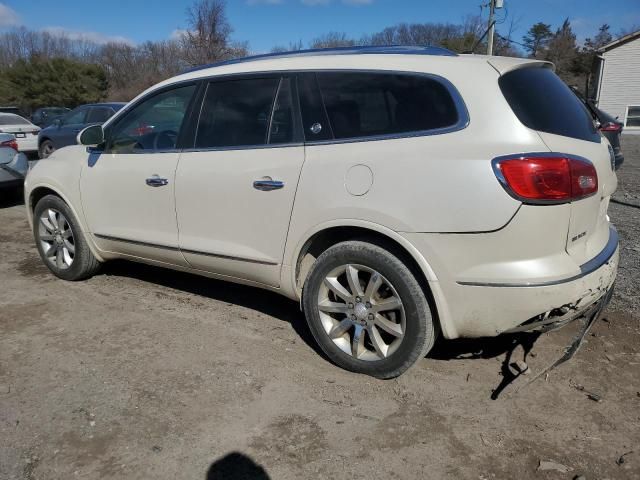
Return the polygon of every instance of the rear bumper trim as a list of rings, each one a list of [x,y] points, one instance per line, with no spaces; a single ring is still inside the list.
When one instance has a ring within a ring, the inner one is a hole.
[[[613,225],[609,225],[609,239],[606,245],[602,251],[592,259],[580,266],[580,273],[570,277],[557,280],[541,282],[513,283],[472,282],[460,281],[456,282],[457,284],[467,286],[494,287],[541,287],[557,285],[574,281],[592,273],[597,270],[609,261],[616,251],[619,243],[619,239],[617,231]]]

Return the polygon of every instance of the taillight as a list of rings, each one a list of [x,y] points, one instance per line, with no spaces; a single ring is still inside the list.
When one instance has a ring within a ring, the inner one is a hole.
[[[533,203],[552,204],[569,202],[590,196],[598,191],[597,173],[593,164],[585,159],[560,154],[526,155],[515,157],[500,157],[493,160],[493,168],[498,178],[508,192],[514,197],[526,203]]]
[[[10,140],[8,140],[0,143],[0,146],[13,148],[14,150],[18,151],[18,144],[16,140],[14,139]]]
[[[614,122],[607,122],[599,127],[599,130],[605,132],[613,132],[620,133],[622,129],[622,124],[621,124]]]

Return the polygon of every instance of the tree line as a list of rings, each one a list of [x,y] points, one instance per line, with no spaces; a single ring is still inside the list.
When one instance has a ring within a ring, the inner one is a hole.
[[[233,29],[227,17],[225,0],[196,0],[187,10],[187,28],[171,39],[134,45],[122,42],[97,43],[86,38],[72,38],[64,34],[18,28],[0,34],[0,104],[17,105],[27,112],[41,106],[60,105],[72,107],[80,104],[107,100],[128,101],[147,87],[194,66],[244,56],[249,53],[248,44],[232,40]],[[568,19],[554,31],[549,24],[535,23],[520,41],[512,39],[513,21],[508,29],[495,37],[494,55],[523,56],[555,62],[558,74],[568,83],[575,85],[586,92],[589,88],[591,67],[597,50],[613,39],[609,25],[602,25],[596,34],[580,45]],[[356,39],[340,32],[329,32],[315,38],[305,45],[300,41],[273,47],[272,52],[318,48],[365,45],[432,45],[445,47],[459,53],[486,52],[486,21],[479,16],[469,16],[458,23],[401,23]]]

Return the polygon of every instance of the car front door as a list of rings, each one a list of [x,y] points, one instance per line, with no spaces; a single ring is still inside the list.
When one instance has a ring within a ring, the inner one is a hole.
[[[179,162],[176,178],[176,197],[180,247],[189,264],[197,269],[278,287],[285,242],[297,185],[304,158],[304,152],[295,92],[295,77],[274,75],[215,80],[208,83],[194,137],[193,148],[184,150]]]
[[[92,153],[81,177],[81,193],[84,212],[97,245],[103,250],[183,266],[188,266],[178,248],[178,241],[174,195],[174,186],[175,173],[180,153],[179,146],[181,130],[197,86],[194,82],[165,89],[142,99],[106,128],[104,151]]]

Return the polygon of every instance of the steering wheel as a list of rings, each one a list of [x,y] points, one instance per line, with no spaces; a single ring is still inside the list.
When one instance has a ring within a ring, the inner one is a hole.
[[[178,132],[171,130],[160,131],[154,138],[153,143],[153,150],[167,149],[175,148],[177,140]]]

